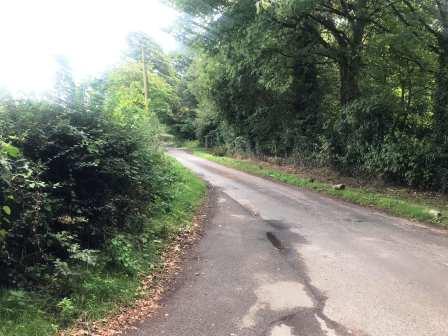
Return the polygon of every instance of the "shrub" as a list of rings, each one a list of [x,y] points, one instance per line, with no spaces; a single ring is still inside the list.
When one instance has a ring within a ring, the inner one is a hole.
[[[148,136],[144,128],[117,122],[103,113],[94,112],[82,106],[72,110],[50,103],[21,101],[10,101],[3,104],[0,114],[0,129],[3,140],[0,160],[1,178],[0,204],[2,208],[0,235],[0,286],[45,286],[56,282],[63,284],[63,278],[72,278],[77,271],[77,265],[93,263],[95,250],[101,250],[112,237],[121,232],[139,232],[152,213],[154,204],[163,205],[169,204],[168,188],[173,181],[173,176],[168,173],[163,157],[156,149],[148,144]]]
[[[344,108],[340,116],[335,123],[330,143],[331,159],[335,166],[346,173],[371,177],[380,177],[385,181],[419,188],[444,190],[446,186],[446,173],[444,169],[446,163],[440,150],[436,150],[431,137],[427,136],[424,124],[411,131],[408,126],[397,120],[400,112],[392,97],[374,97],[369,99],[360,99]]]
[[[368,173],[382,176],[384,180],[416,187],[430,188],[434,179],[436,154],[433,151],[433,147],[430,141],[410,136],[402,133],[398,133],[393,136],[387,136],[382,146],[376,148],[372,147],[371,150],[366,152],[364,156],[363,169]]]
[[[384,97],[374,97],[366,99],[360,99],[343,108],[339,116],[334,124],[333,131],[330,137],[332,155],[331,160],[335,166],[344,171],[354,174],[360,174],[363,170],[363,155],[371,150],[372,146],[374,147],[382,145],[386,136],[390,133],[393,126],[393,117],[395,106],[390,100]]]
[[[134,247],[132,243],[127,240],[123,235],[118,235],[111,239],[108,246],[107,251],[107,262],[108,266],[120,271],[122,271],[130,275],[136,275],[141,269],[139,262],[135,257],[136,253],[133,251]]]

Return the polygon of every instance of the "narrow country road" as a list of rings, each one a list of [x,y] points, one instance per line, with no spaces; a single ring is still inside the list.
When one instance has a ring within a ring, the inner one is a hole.
[[[214,186],[212,212],[205,230],[205,235],[187,264],[177,289],[164,300],[162,309],[154,318],[142,323],[131,335],[148,336],[335,336],[361,335],[382,336],[448,336],[448,237],[445,233],[377,212],[249,175],[196,157],[180,150],[171,150],[170,154]]]

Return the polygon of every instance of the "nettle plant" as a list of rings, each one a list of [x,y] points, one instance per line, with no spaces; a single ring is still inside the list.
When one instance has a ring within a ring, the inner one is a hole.
[[[40,251],[45,247],[41,244],[41,232],[39,225],[41,221],[41,212],[45,199],[45,195],[42,191],[46,184],[39,179],[39,166],[32,163],[24,157],[20,149],[0,139],[0,265],[3,271],[0,275],[0,283],[8,283],[12,285],[17,285],[23,281],[16,275],[32,271],[30,267],[40,253],[35,252]],[[34,259],[28,263],[24,261],[29,259]],[[11,267],[11,265],[18,265],[18,267]],[[39,276],[37,268],[35,274]]]
[[[8,204],[13,200],[13,196],[7,193],[8,187],[10,184],[12,176],[11,175],[11,166],[10,159],[13,159],[19,157],[20,153],[17,148],[1,140],[0,141],[0,187],[1,185],[0,204],[1,209],[0,212],[0,225],[4,223],[4,222],[9,223],[12,212],[11,206]],[[4,239],[7,233],[3,226],[0,226],[0,244]]]

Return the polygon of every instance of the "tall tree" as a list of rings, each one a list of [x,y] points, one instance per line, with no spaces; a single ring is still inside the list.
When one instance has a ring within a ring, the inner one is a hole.
[[[168,79],[176,74],[172,66],[169,58],[159,45],[147,35],[141,32],[133,32],[128,35],[128,50],[127,55],[136,62],[141,62],[142,56],[142,52],[145,59],[146,64],[155,71]]]
[[[305,23],[307,30],[314,35],[313,46],[308,46],[308,51],[334,61],[339,68],[340,90],[340,100],[342,105],[347,104],[360,97],[360,78],[363,65],[363,53],[371,35],[378,31],[383,32],[387,30],[384,26],[382,20],[394,2],[393,0],[320,0],[302,1],[288,0],[282,1],[262,0],[258,3],[261,8],[275,7],[275,19],[281,24],[293,28]]]
[[[446,130],[448,129],[448,0],[426,0],[420,1],[402,0],[399,5],[394,5],[394,11],[397,16],[407,27],[412,29],[414,34],[426,41],[426,46],[436,55],[437,61],[437,67],[435,71],[435,79],[436,85],[434,93],[433,105],[434,119],[433,117],[435,141],[440,144],[448,145],[448,134]]]

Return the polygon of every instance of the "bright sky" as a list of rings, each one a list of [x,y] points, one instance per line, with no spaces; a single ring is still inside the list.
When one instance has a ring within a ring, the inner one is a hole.
[[[62,55],[69,61],[76,79],[80,80],[98,74],[120,61],[123,51],[126,46],[126,36],[131,31],[143,31],[155,39],[166,50],[176,49],[176,40],[165,32],[174,22],[178,15],[174,10],[163,4],[161,0],[0,0],[0,88],[5,88],[12,93],[33,91],[40,93],[52,87],[56,66],[55,57]]]

